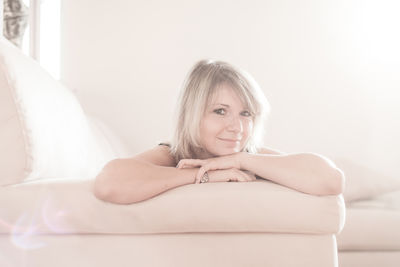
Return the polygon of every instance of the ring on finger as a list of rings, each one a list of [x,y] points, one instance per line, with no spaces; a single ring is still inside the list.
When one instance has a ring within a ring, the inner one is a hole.
[[[209,181],[209,177],[207,172],[205,172],[202,177],[200,181],[200,183],[205,183]]]

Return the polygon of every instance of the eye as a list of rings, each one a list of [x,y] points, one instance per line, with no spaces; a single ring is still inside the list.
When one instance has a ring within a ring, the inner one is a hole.
[[[252,116],[252,115],[249,111],[245,110],[246,111],[242,111],[240,114],[243,116],[248,117]]]
[[[226,113],[225,109],[221,108],[217,109],[215,109],[214,112],[215,113],[219,115],[225,115]]]

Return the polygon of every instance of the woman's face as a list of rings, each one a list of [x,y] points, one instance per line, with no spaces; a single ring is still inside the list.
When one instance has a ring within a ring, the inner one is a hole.
[[[212,102],[208,104],[200,124],[200,142],[207,155],[202,155],[202,157],[222,156],[242,151],[247,142],[249,135],[252,131],[253,123],[253,117],[249,110],[244,105],[239,97],[229,85],[223,83],[219,88]]]

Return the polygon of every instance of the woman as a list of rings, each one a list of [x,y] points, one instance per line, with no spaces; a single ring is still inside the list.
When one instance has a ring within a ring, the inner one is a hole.
[[[99,199],[115,203],[126,204],[142,201],[175,187],[187,184],[213,182],[250,182],[260,177],[305,193],[317,195],[334,195],[343,193],[344,181],[343,173],[329,160],[319,155],[312,153],[285,154],[265,147],[260,147],[264,120],[269,110],[268,102],[258,85],[249,74],[225,62],[208,60],[202,60],[195,65],[186,79],[180,99],[180,106],[175,135],[171,144],[162,143],[154,148],[131,158],[111,160],[96,178],[94,192]]]

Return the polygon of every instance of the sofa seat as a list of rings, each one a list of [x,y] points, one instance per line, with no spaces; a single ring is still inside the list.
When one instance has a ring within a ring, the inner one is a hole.
[[[0,233],[23,234],[27,232],[37,234],[145,234],[156,233],[247,232],[318,234],[336,234],[343,228],[345,207],[342,196],[315,196],[302,193],[262,179],[246,183],[220,183],[192,184],[174,188],[147,200],[130,205],[117,205],[101,201],[95,198],[92,192],[93,180],[51,179],[53,180],[41,180],[2,187],[0,191],[0,203],[10,203],[9,207],[0,210]]]
[[[367,267],[376,267],[380,266],[391,267],[396,267],[400,265],[400,190],[396,190],[370,199],[360,200],[348,203],[346,209],[346,223],[343,230],[337,237],[339,266],[344,267],[362,266]]]
[[[41,180],[0,187],[0,203],[9,203],[8,207],[0,210],[0,266],[24,266],[28,262],[30,267],[56,266],[63,267],[73,266],[80,267],[94,266],[105,267],[109,266],[178,267],[190,266],[195,267],[211,266],[228,267],[255,266],[253,267],[272,266],[295,267],[299,266],[326,267],[337,267],[337,247],[335,234],[342,230],[344,223],[344,202],[342,196],[315,196],[302,193],[262,179],[253,182],[193,184],[177,187],[144,201],[128,205],[118,205],[104,202],[95,198],[92,192],[93,179],[76,180],[54,179],[52,180]]]
[[[356,251],[386,251],[395,250],[400,251],[400,191],[394,191],[372,199],[356,201],[347,205],[346,214],[346,224],[342,232],[337,236],[338,244],[338,250],[343,251],[349,250]]]

